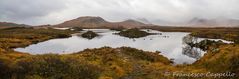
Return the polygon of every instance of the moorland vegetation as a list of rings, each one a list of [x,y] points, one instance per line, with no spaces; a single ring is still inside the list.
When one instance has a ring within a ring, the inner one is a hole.
[[[71,36],[74,31],[67,30],[45,29],[39,29],[20,27],[15,28],[1,29],[0,32],[0,78],[3,79],[171,79],[184,78],[191,79],[189,78],[211,79],[220,78],[212,76],[210,77],[201,76],[203,77],[181,76],[176,76],[172,74],[176,72],[187,73],[218,73],[229,72],[237,74],[232,77],[219,77],[223,79],[227,78],[236,79],[238,78],[239,70],[239,46],[237,37],[239,33],[237,32],[217,32],[213,33],[207,34],[203,32],[193,32],[192,35],[200,37],[206,37],[213,38],[215,33],[216,38],[228,40],[235,42],[235,43],[228,44],[222,43],[218,44],[217,42],[210,42],[202,45],[207,47],[207,53],[193,64],[189,64],[173,65],[173,62],[168,59],[160,54],[160,52],[149,52],[133,48],[125,47],[115,48],[105,47],[94,49],[87,49],[83,51],[77,53],[60,55],[54,54],[33,55],[25,53],[13,51],[13,48],[20,47],[24,47],[31,44],[55,38],[63,38]],[[223,34],[218,36],[217,34]]]

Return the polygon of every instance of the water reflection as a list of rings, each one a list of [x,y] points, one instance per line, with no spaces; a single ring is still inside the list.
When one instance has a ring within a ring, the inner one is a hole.
[[[186,55],[193,58],[198,59],[202,57],[202,56],[205,52],[200,49],[196,46],[194,46],[194,44],[199,42],[199,41],[197,37],[193,37],[189,35],[188,35],[184,37],[183,38],[183,43],[182,54]]]
[[[183,47],[182,52],[183,54],[193,58],[198,59],[202,56],[202,52],[204,52],[198,48],[189,46],[190,45],[185,45],[185,47]]]

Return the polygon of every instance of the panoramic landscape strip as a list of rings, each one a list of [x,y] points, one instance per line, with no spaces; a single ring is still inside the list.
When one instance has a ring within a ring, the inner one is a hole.
[[[239,79],[239,0],[0,0],[0,79]]]

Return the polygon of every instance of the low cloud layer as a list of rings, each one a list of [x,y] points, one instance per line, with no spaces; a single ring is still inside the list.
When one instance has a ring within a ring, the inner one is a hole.
[[[182,23],[186,23],[190,20],[194,18],[215,19],[239,19],[239,0],[0,0],[0,21],[4,21],[20,23],[35,25],[46,24],[55,24],[82,16],[100,16],[104,18],[109,21],[121,21],[127,19],[144,18],[156,24],[159,24],[163,22]]]

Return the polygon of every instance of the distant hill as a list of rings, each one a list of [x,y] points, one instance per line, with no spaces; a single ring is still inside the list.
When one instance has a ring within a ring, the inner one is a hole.
[[[122,22],[120,22],[117,24],[128,26],[138,26],[147,25],[142,22],[137,21],[132,19],[129,19]]]
[[[196,26],[221,26],[234,27],[239,26],[239,20],[235,19],[228,19],[224,18],[218,19],[206,19],[198,18],[194,18],[188,22],[189,25]]]
[[[141,22],[145,24],[153,24],[151,22],[144,18],[137,18],[134,20]]]
[[[84,17],[80,17],[72,20],[66,21],[60,24],[54,25],[54,27],[74,27],[89,28],[115,28],[119,27],[130,28],[138,28],[142,26],[144,26],[148,25],[141,22],[135,20],[131,20],[131,19],[125,21],[119,22],[109,22],[100,17],[86,16]]]
[[[0,28],[4,28],[13,27],[28,27],[30,25],[20,24],[13,23],[7,22],[0,22]]]
[[[56,25],[54,26],[59,27],[78,27],[91,28],[102,27],[103,24],[107,23],[109,23],[102,18],[100,17],[93,17],[87,16],[85,17],[80,17],[72,20],[66,21],[63,23]]]

